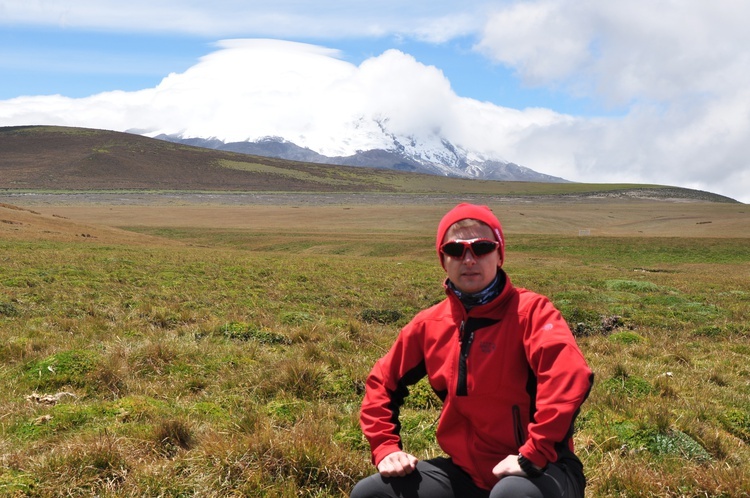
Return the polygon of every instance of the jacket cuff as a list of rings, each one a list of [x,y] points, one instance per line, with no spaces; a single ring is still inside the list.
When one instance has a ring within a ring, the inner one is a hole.
[[[549,462],[546,457],[535,449],[534,447],[527,443],[527,444],[522,445],[518,452],[523,455],[525,458],[538,467],[542,469],[546,468],[546,467]]]
[[[388,455],[402,450],[400,446],[396,445],[389,445],[382,445],[372,452],[372,463],[376,466]]]

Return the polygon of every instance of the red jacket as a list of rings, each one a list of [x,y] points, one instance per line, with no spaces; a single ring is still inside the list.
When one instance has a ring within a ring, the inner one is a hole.
[[[427,375],[431,386],[443,402],[436,438],[443,451],[470,475],[478,486],[490,490],[498,480],[492,473],[493,467],[509,455],[520,453],[540,467],[557,460],[559,452],[573,453],[572,432],[574,420],[592,385],[593,375],[562,316],[546,297],[524,289],[514,288],[507,277],[501,294],[490,303],[472,308],[468,313],[452,291],[447,290],[448,299],[419,313],[402,331],[388,353],[375,364],[368,378],[361,413],[361,426],[370,443],[373,461],[377,465],[385,456],[401,449],[398,418],[399,408],[408,392],[407,387]]]

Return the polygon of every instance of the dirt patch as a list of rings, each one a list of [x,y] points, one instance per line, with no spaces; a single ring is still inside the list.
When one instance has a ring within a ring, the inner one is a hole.
[[[58,215],[47,214],[5,203],[0,203],[0,238],[22,240],[51,240],[71,242],[76,240],[89,243],[151,245],[156,242],[170,244],[176,244],[175,242],[158,239],[101,224],[94,224],[87,222],[78,222],[66,219]]]

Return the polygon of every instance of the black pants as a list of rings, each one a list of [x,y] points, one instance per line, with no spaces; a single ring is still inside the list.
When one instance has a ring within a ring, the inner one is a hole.
[[[469,475],[447,458],[437,458],[429,460],[419,461],[415,471],[404,477],[385,478],[378,474],[371,475],[358,483],[352,490],[350,498],[522,498],[583,498],[585,483],[580,463],[576,461],[552,463],[548,465],[544,475],[536,478],[509,476],[502,479],[489,491],[476,486]]]

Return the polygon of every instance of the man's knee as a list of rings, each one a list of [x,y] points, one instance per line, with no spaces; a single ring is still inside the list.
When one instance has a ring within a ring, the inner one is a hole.
[[[434,465],[435,462],[425,461],[419,461],[415,471],[403,477],[384,478],[381,474],[374,474],[358,482],[350,493],[350,498],[397,498],[401,497],[422,498],[455,498],[450,478],[447,474],[445,469]],[[438,460],[438,463],[445,463]]]
[[[543,494],[537,486],[528,478],[517,476],[507,476],[500,480],[493,488],[490,494],[490,498],[543,498]]]
[[[386,495],[379,494],[377,483],[374,478],[371,476],[359,481],[354,487],[349,496],[351,498],[379,498]]]
[[[419,497],[419,480],[415,474],[411,474],[405,477],[383,478],[378,472],[358,482],[352,490],[349,496],[351,498],[397,498],[407,496]]]

